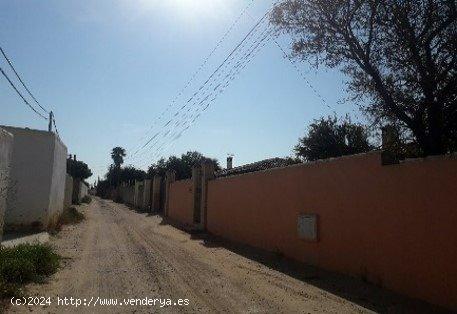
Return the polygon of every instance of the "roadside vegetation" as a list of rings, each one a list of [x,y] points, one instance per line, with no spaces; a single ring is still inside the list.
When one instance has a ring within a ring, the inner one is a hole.
[[[58,223],[59,229],[63,225],[75,224],[79,223],[85,219],[85,215],[77,210],[74,206],[64,210],[59,220],[59,225]]]
[[[67,160],[67,174],[71,175],[73,178],[77,179],[84,180],[92,176],[92,172],[91,170],[85,162],[75,160],[76,156],[73,160],[70,156]]]
[[[21,296],[25,284],[33,282],[38,283],[43,282],[49,276],[55,273],[59,267],[60,263],[60,256],[55,252],[53,248],[48,245],[40,244],[22,244],[11,248],[0,247],[0,299],[3,299],[15,296]]]
[[[92,200],[91,196],[87,195],[83,197],[81,201],[82,203],[89,204],[93,201]]]
[[[125,149],[121,147],[116,147],[112,149],[111,156],[113,162],[108,169],[108,171],[105,176],[105,180],[98,181],[97,188],[97,196],[104,198],[109,198],[110,191],[122,184],[131,184],[136,180],[141,181],[145,179],[152,179],[156,175],[164,176],[167,171],[171,170],[175,171],[177,181],[180,180],[191,178],[193,165],[197,165],[206,160],[212,162],[217,170],[221,169],[218,160],[204,156],[204,155],[196,151],[190,151],[180,156],[171,156],[167,159],[161,158],[157,162],[149,167],[147,172],[132,166],[127,166],[123,167],[124,159],[127,155],[127,153]]]
[[[457,150],[457,101],[456,22],[457,10],[455,1],[365,1],[285,0],[276,5],[271,20],[278,32],[289,34],[293,39],[291,57],[300,60],[307,60],[317,69],[323,66],[340,70],[345,75],[349,100],[358,103],[360,108],[372,125],[377,127],[394,126],[401,137],[407,141],[406,150],[413,151],[415,155],[424,156],[445,154]],[[340,146],[338,150],[344,153],[345,147]]]

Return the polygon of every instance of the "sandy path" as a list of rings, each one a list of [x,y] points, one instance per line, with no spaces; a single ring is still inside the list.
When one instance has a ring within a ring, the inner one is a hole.
[[[11,306],[8,311],[15,313],[35,312],[46,313],[74,312],[79,313],[105,313],[197,312],[312,313],[319,312],[342,313],[369,313],[370,309],[378,311],[396,311],[405,307],[416,310],[424,307],[388,294],[379,289],[360,283],[353,283],[320,274],[318,280],[297,279],[298,276],[290,276],[213,243],[199,239],[195,240],[189,235],[169,225],[163,224],[160,217],[136,212],[114,202],[95,199],[90,205],[81,207],[87,218],[83,223],[65,228],[57,237],[53,237],[51,241],[61,255],[69,258],[64,261],[64,267],[46,284],[29,286],[27,295],[51,297],[52,304],[48,306]],[[160,307],[157,300],[155,306],[118,305],[129,298],[142,299],[147,298],[171,299],[173,303],[180,299],[188,299],[189,305]],[[57,296],[79,298],[86,306],[57,305]],[[117,299],[118,306],[93,305],[97,297]],[[302,274],[307,271],[299,270]]]

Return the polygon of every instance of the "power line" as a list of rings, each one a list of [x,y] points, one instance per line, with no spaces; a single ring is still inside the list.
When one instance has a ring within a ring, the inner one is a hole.
[[[269,13],[269,10],[250,30],[240,43],[234,48],[224,60],[211,74],[206,81],[202,84],[198,90],[187,102],[187,103],[178,110],[176,112],[171,120],[166,123],[163,127],[164,128],[169,125],[172,120],[192,101],[193,101],[189,107],[188,111],[190,111],[191,107],[196,104],[200,98],[195,99],[199,91],[203,90],[203,88],[208,89],[212,87],[216,83],[212,79],[216,77],[216,79],[221,76],[220,72],[218,76],[214,76],[222,69],[223,66],[233,63],[233,57],[238,50],[239,50],[241,46],[245,44],[247,39],[256,31],[259,26],[265,19]],[[141,147],[141,149],[146,147],[152,140],[160,134],[159,132]],[[162,135],[163,140],[165,140],[166,136],[171,132],[169,131]],[[244,54],[246,55],[240,57],[246,59],[249,55],[249,51]],[[159,141],[155,141],[155,142],[151,148],[158,144]],[[215,91],[222,83],[215,87],[214,90]],[[226,75],[228,78],[233,70],[231,70],[229,74]],[[205,97],[208,98],[209,95]],[[162,144],[160,147],[164,146]],[[239,67],[239,65],[236,66]]]
[[[232,31],[235,26],[246,13],[253,4],[255,0],[250,0],[247,6],[243,9],[241,13],[234,21],[223,35],[209,54],[202,63],[193,74],[182,89],[178,93],[164,111],[160,115],[156,120],[151,127],[146,133],[149,133],[154,127],[163,117],[170,109],[175,104],[177,100],[191,84],[199,73],[200,73],[217,50],[227,37]],[[141,143],[146,137],[145,135],[140,141]],[[137,149],[138,152],[138,146]]]
[[[31,109],[38,115],[42,118],[46,120],[48,120],[48,118],[43,115],[34,108],[24,97],[16,87],[14,84],[0,66],[0,71],[7,80],[11,86],[16,92],[27,106]]]
[[[211,74],[208,78],[193,95],[187,102],[184,106],[177,110],[173,117],[176,117],[187,105],[189,103],[194,99],[198,92],[207,86],[208,84],[224,65],[226,65],[228,61],[238,50],[265,19],[268,15],[270,13],[271,9],[265,13],[262,17],[250,30],[247,34],[241,41],[228,55],[224,60]],[[158,135],[157,132],[153,137],[148,140],[143,146],[139,148],[132,158],[136,155],[136,153],[146,147],[156,137],[160,134],[160,131]],[[164,128],[169,125],[173,118],[169,121],[161,128]],[[167,132],[166,135],[164,133],[163,138],[171,132]]]
[[[171,141],[167,142],[163,142],[157,149],[157,151],[153,154],[152,158],[158,158],[162,152],[166,150],[172,146],[176,140],[180,138],[184,132],[188,130],[208,107],[216,100],[217,96],[221,94],[235,78],[247,65],[258,52],[262,48],[264,47],[266,43],[265,40],[271,35],[271,31],[267,31],[262,34],[262,38],[259,42],[252,45],[251,46],[248,53],[247,52],[247,57],[253,56],[249,59],[247,59],[240,66],[234,69],[236,73],[230,74],[234,71],[231,71],[227,76],[228,78],[215,95],[204,107],[199,106],[203,108],[200,111],[196,110],[194,114],[190,116],[187,121],[187,125],[183,123],[184,128],[181,131],[173,133],[171,137]],[[140,167],[143,167],[147,164],[145,164]],[[168,144],[168,146],[165,145]]]
[[[11,68],[22,85],[31,97],[35,102],[45,113],[49,113],[49,110],[45,109],[37,100],[27,87],[14,67],[12,63],[2,48],[3,47],[0,47],[0,51],[7,62]]]
[[[247,65],[266,43],[266,39],[271,35],[271,29],[268,28],[260,34],[259,39],[254,41],[234,67],[225,75],[224,80],[213,89],[213,98],[206,103],[204,102],[200,102],[192,114],[186,119],[188,121],[182,121],[182,126],[181,130],[175,132],[170,135],[171,140],[167,142],[164,140],[152,156],[153,160],[159,157],[161,153],[171,147],[174,143],[177,140],[181,137],[183,133],[189,129],[203,113],[229,85],[235,78]],[[140,167],[146,166],[150,162],[147,162]],[[205,101],[211,94],[211,93],[205,97]],[[158,140],[153,144],[158,144]]]
[[[297,72],[299,75],[313,92],[321,101],[327,108],[333,111],[333,113],[337,113],[335,109],[331,107],[325,99],[317,90],[306,77],[302,70],[295,63],[290,56],[276,39],[277,38],[273,38],[273,41],[276,45],[281,51],[283,55],[283,58],[288,60]],[[358,114],[353,108],[352,111],[358,120]],[[250,12],[246,12],[246,15],[250,17],[253,21],[255,19],[248,13]],[[313,66],[309,61],[307,62],[312,66]],[[309,70],[306,74],[310,72]]]
[[[209,106],[217,97],[220,94],[226,89],[230,82],[234,80],[235,76],[249,63],[254,52],[262,43],[268,36],[270,32],[268,28],[262,33],[261,32],[259,39],[253,42],[246,52],[236,64],[224,77],[222,81],[213,88],[211,88],[210,93],[205,96],[203,100],[198,103],[199,98],[193,103],[197,105],[194,113],[189,115],[191,108],[181,115],[181,121],[177,121],[174,125],[175,128],[180,125],[184,125],[183,126],[191,120],[195,120],[196,115],[200,115],[199,111],[201,112],[206,110]],[[208,98],[213,94],[213,98],[207,102]],[[171,137],[172,137],[178,133],[176,131]],[[215,84],[214,80],[210,87]],[[220,77],[221,72],[218,76]]]
[[[296,64],[277,41],[276,39],[273,39],[274,43],[277,45],[284,55],[284,57],[288,59],[292,65],[296,70],[309,87],[328,109],[333,110],[327,102],[323,97],[314,87],[309,80],[305,77],[304,73],[300,70]]]

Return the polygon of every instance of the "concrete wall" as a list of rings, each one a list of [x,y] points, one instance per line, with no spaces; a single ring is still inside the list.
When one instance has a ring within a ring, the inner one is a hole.
[[[48,229],[53,228],[57,223],[59,218],[63,211],[64,201],[65,196],[66,174],[66,168],[67,148],[63,143],[57,136],[53,136],[54,149],[53,154],[53,158],[51,168],[51,184],[49,198],[48,214],[47,221],[48,219],[47,226]]]
[[[79,199],[81,202],[83,198],[87,196],[89,192],[89,188],[88,187],[84,182],[80,181],[79,184]]]
[[[11,127],[2,127],[14,135],[11,172],[11,179],[13,188],[9,191],[7,199],[7,209],[5,217],[6,228],[14,229],[35,227],[43,230],[55,222],[56,218],[63,209],[66,169],[66,160],[67,150],[64,144],[59,140],[55,134],[43,131],[34,130]]]
[[[65,188],[64,205],[64,209],[65,209],[69,208],[72,204],[73,185],[73,178],[69,175],[67,173],[66,177]]]
[[[141,208],[143,204],[144,190],[144,182],[142,181],[135,181],[135,187],[134,192],[135,190],[134,197],[134,202],[133,206],[136,208]]]
[[[170,184],[170,189],[169,202],[167,216],[172,220],[180,224],[187,226],[191,226],[193,223],[193,183],[191,179],[187,180],[176,181]]]
[[[80,204],[83,198],[89,194],[89,188],[81,179],[75,178],[74,177],[73,181],[72,202],[75,204]]]
[[[3,232],[4,218],[7,203],[7,195],[9,187],[10,175],[10,166],[13,143],[13,136],[6,131],[0,128],[0,243],[1,241]]]
[[[358,276],[397,292],[457,310],[457,157],[436,157],[411,161],[397,165],[381,166],[380,154],[366,154],[223,178],[208,181],[207,228],[209,232],[239,242],[272,251],[278,251],[289,257],[330,270]],[[299,238],[297,229],[298,219],[300,214],[317,214],[317,241],[306,241]],[[186,196],[182,185],[179,194]],[[185,204],[176,207],[180,209],[187,208]]]
[[[135,188],[136,187],[127,185],[123,185],[119,187],[118,188],[118,194],[120,197],[123,203],[130,205],[134,205],[134,200]]]
[[[143,196],[142,200],[142,204],[141,208],[146,211],[150,210],[151,206],[151,202],[152,186],[152,180],[144,180]]]

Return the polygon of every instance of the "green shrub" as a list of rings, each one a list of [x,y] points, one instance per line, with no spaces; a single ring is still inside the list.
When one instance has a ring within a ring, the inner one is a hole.
[[[15,283],[26,283],[34,280],[37,272],[34,264],[32,261],[22,258],[8,258],[0,262],[0,273],[2,277],[6,282]]]
[[[18,297],[22,295],[22,291],[21,286],[20,284],[8,282],[1,278],[0,279],[0,299],[5,298]],[[0,303],[0,313],[2,308]]]
[[[74,207],[70,207],[70,208],[64,210],[59,220],[59,227],[60,225],[73,224],[79,223],[86,218],[85,217],[85,216],[75,208]]]
[[[21,285],[29,282],[40,282],[43,278],[56,272],[60,263],[60,257],[50,246],[41,244],[22,244],[11,248],[0,248],[0,297],[7,297],[12,295],[16,295]]]

